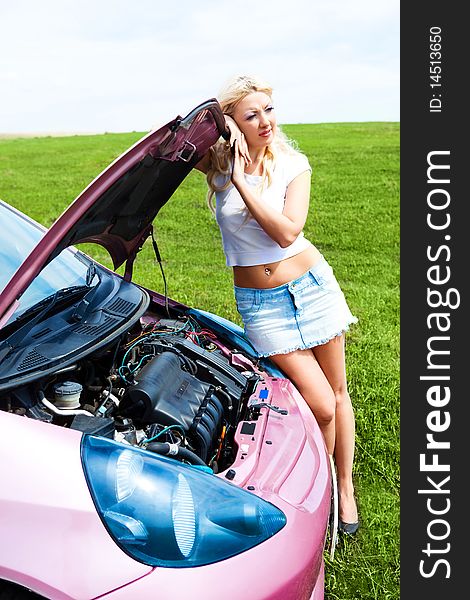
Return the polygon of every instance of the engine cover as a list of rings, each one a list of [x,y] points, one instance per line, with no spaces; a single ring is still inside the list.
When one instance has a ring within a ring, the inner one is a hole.
[[[164,352],[151,359],[141,370],[136,378],[136,383],[128,388],[120,403],[120,413],[143,425],[157,423],[164,425],[180,425],[191,439],[199,456],[206,461],[221,429],[223,416],[223,406],[214,393],[214,386],[201,381],[191,374],[182,370],[179,356],[172,352]]]

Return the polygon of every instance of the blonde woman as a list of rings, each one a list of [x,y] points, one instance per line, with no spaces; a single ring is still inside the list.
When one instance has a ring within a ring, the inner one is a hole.
[[[311,169],[306,156],[296,150],[277,125],[270,86],[254,77],[240,76],[229,82],[218,98],[231,133],[231,143],[218,141],[195,167],[206,174],[211,205],[215,195],[215,215],[220,228],[227,265],[233,268],[234,288],[237,307],[243,321],[246,334],[260,356],[267,356],[291,379],[313,412],[323,434],[328,452],[335,457],[339,494],[339,530],[352,536],[358,530],[358,517],[352,478],[354,452],[355,420],[346,382],[344,334],[357,319],[352,315],[331,268],[319,251],[303,234],[309,206]]]

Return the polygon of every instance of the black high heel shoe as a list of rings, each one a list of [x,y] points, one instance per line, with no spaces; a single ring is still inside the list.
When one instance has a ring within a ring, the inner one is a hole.
[[[357,532],[359,528],[359,522],[349,523],[344,522],[340,519],[339,518],[338,525],[338,532],[344,534],[351,536],[354,536]]]

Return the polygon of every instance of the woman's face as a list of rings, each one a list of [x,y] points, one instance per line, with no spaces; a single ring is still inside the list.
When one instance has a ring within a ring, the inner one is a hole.
[[[268,146],[273,140],[276,129],[276,119],[271,98],[263,92],[253,92],[244,97],[236,106],[234,112],[233,117],[240,129],[244,135],[249,148],[260,148]]]

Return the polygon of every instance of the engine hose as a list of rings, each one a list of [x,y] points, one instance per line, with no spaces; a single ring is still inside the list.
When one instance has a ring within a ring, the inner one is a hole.
[[[232,400],[229,394],[219,386],[215,388],[215,393],[218,398],[220,394],[226,401],[225,403],[227,406],[227,410],[231,412],[229,413],[232,414],[233,409],[233,405]]]
[[[180,460],[185,460],[194,465],[201,465],[206,466],[206,463],[198,456],[193,452],[176,444],[171,444],[167,442],[151,442],[146,447],[146,449],[158,454],[174,456],[176,458]]]

